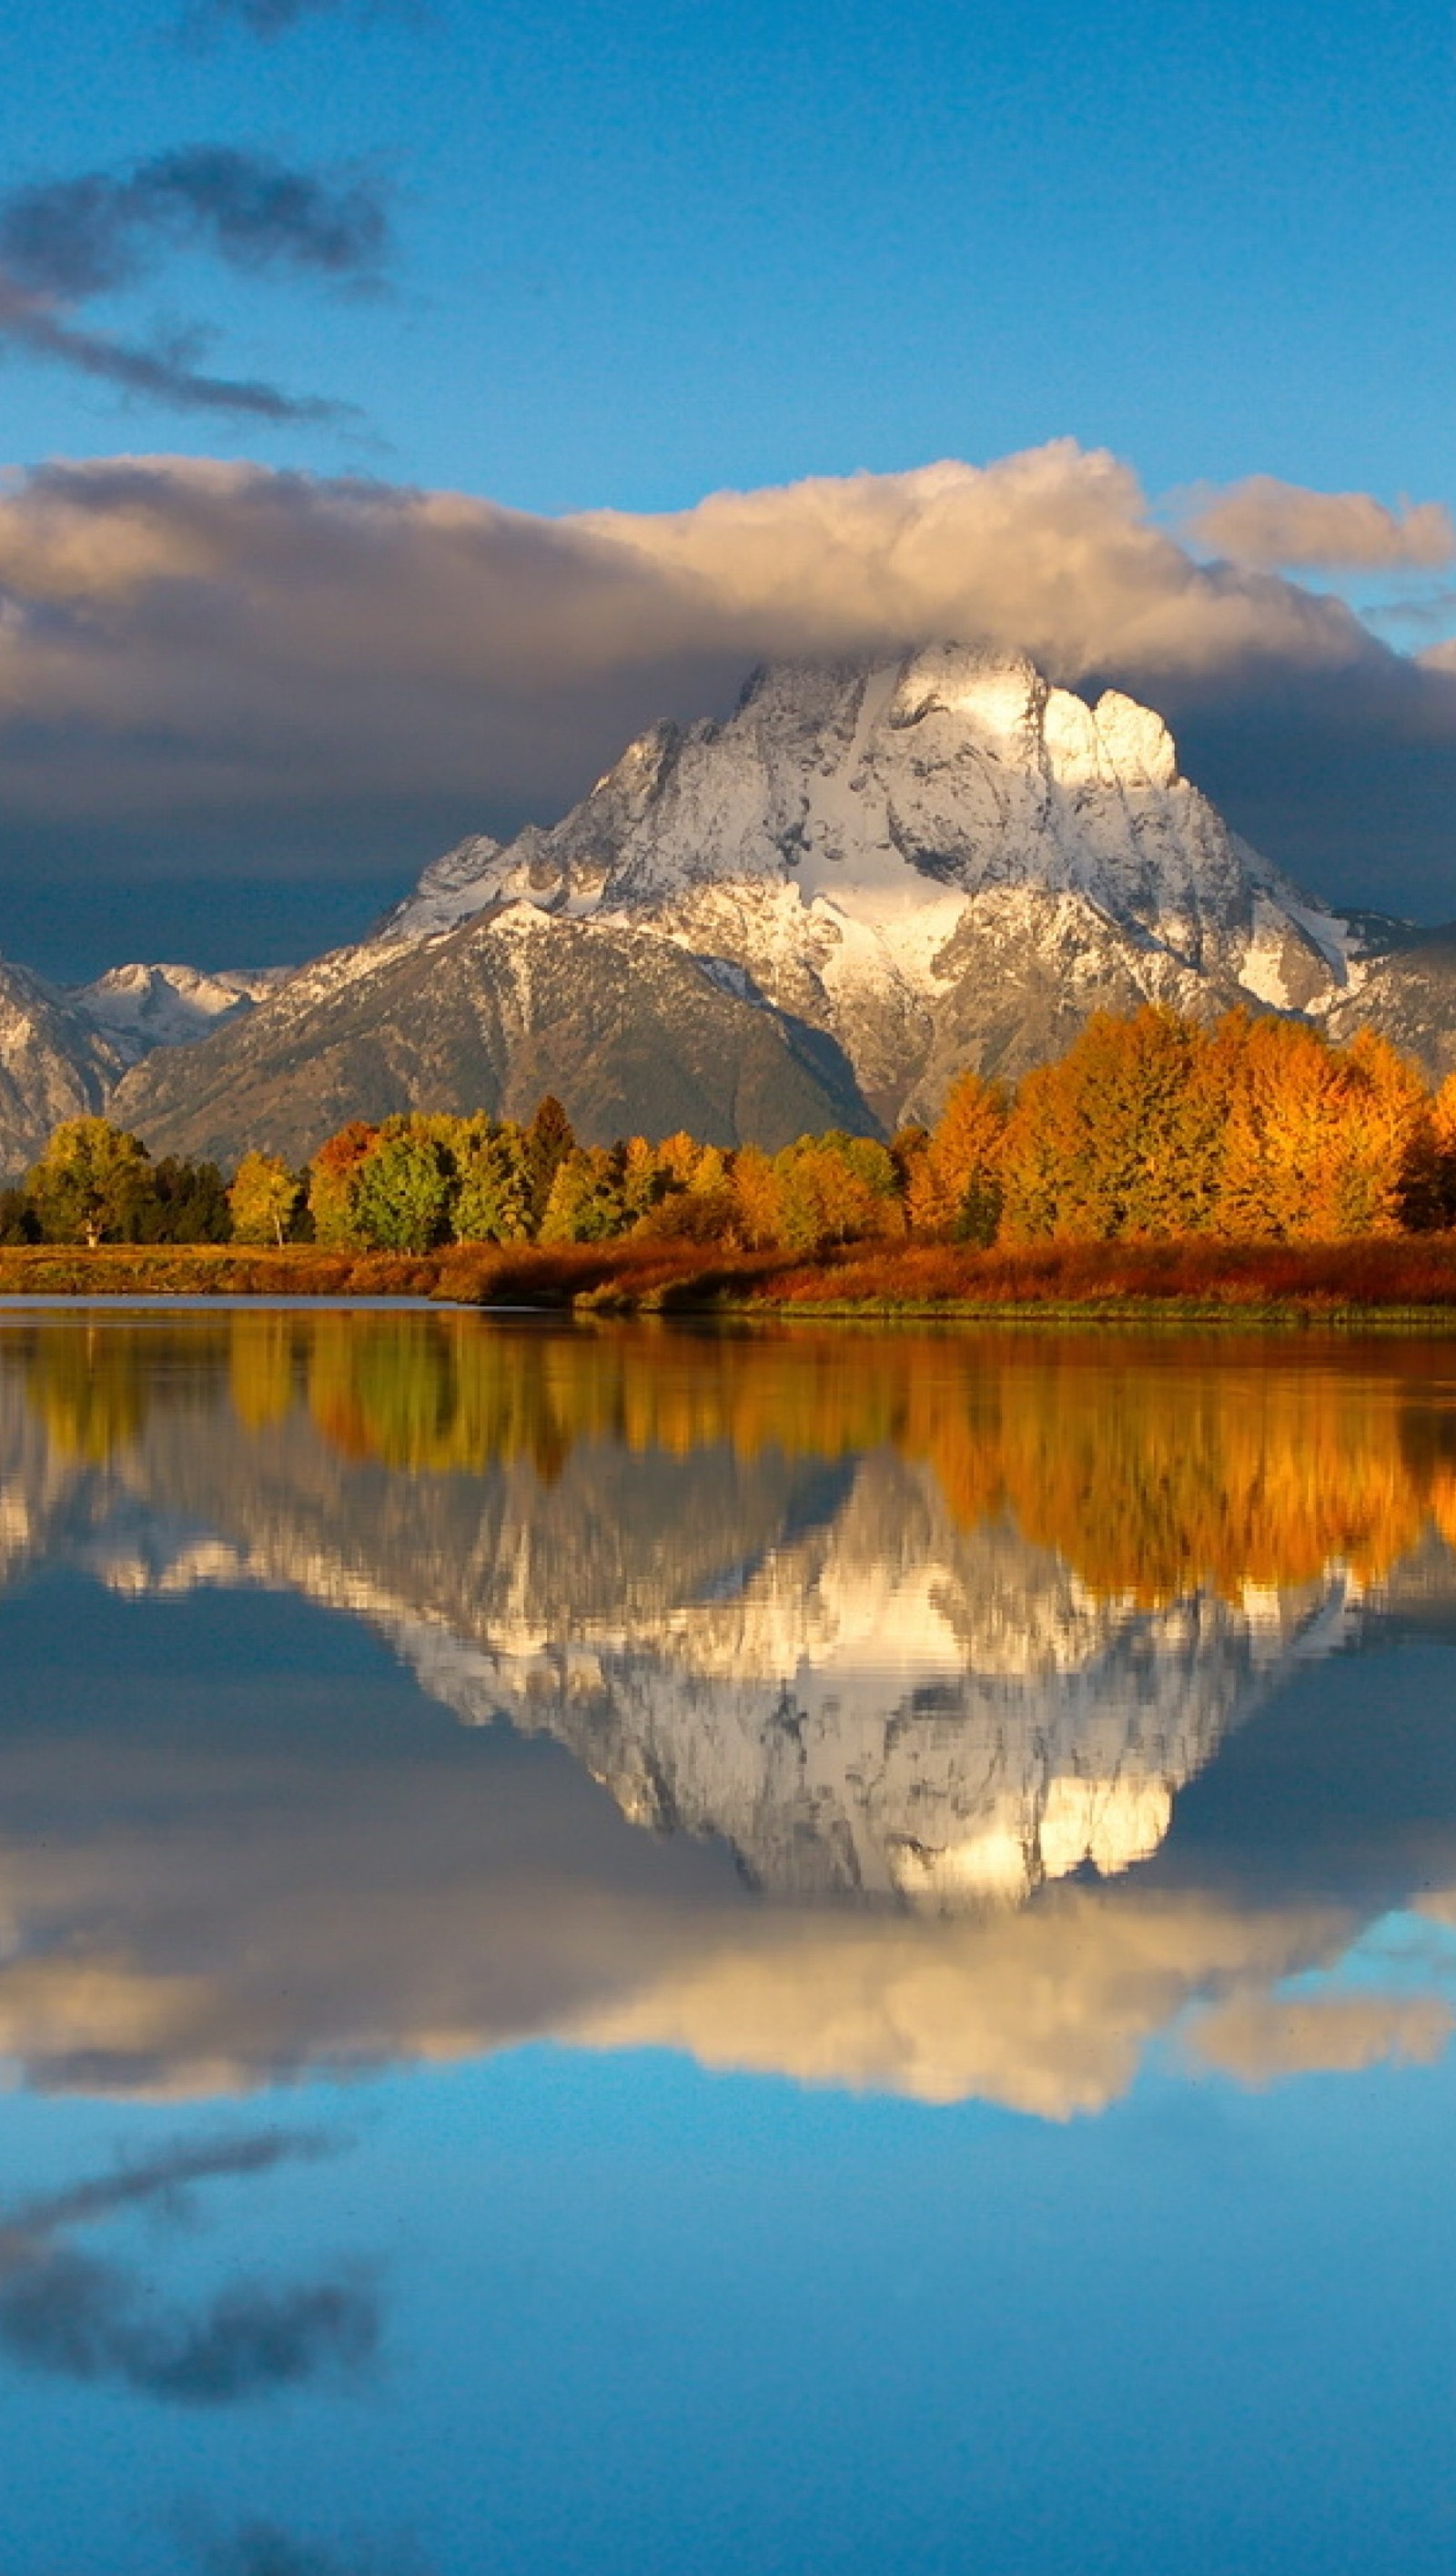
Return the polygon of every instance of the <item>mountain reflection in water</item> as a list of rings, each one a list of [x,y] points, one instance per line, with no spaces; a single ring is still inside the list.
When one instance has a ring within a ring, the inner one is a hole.
[[[1247,2080],[1440,2050],[1450,2023],[1440,1992],[1321,1988],[1372,1919],[1415,1903],[1436,1926],[1456,1911],[1456,1755],[1425,1667],[1456,1611],[1456,1347],[1056,1332],[509,1328],[478,1317],[252,1312],[158,1320],[12,1320],[0,1333],[0,1580],[102,1586],[101,1629],[132,1601],[285,1592],[365,1623],[456,1725],[425,1727],[415,1693],[362,1684],[354,1712],[236,1666],[134,1684],[21,1673],[0,1743],[0,2046],[45,2086],[206,2094],[304,2068],[470,2053],[539,2033],[598,2048],[670,2044],[705,2062],[947,2099],[977,2093],[1056,2117],[1105,2104],[1129,2085],[1146,2044],[1184,2013],[1186,2050]],[[1333,1653],[1377,1681],[1404,1646],[1411,1662],[1376,1758],[1361,1707],[1316,1725],[1300,1673]]]

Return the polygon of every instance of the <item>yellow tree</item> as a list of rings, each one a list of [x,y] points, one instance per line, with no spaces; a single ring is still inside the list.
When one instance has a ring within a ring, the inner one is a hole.
[[[737,1230],[749,1247],[767,1247],[783,1241],[783,1191],[775,1162],[759,1147],[745,1145],[734,1155],[732,1184]]]
[[[234,1240],[247,1244],[284,1243],[303,1196],[302,1182],[281,1158],[254,1151],[243,1157],[228,1193]]]
[[[968,1069],[953,1083],[940,1118],[922,1148],[906,1158],[906,1211],[912,1232],[986,1244],[994,1240],[1000,1218],[1003,1194],[1001,1163],[1008,1113],[1006,1090]]]

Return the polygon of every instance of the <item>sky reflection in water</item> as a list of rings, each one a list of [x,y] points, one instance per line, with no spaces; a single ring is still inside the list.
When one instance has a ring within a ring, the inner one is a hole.
[[[1448,2568],[1450,2563],[1449,2037],[1456,1984],[1456,1345],[799,1330],[763,1337],[495,1328],[478,1318],[246,1314],[189,1319],[10,1319],[0,1334],[0,2045],[15,2073],[0,2132],[0,2390],[9,2434],[0,2541],[5,2576],[667,2570]]]

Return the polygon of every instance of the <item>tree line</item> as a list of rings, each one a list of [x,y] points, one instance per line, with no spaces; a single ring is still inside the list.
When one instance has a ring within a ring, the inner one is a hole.
[[[581,1145],[560,1102],[548,1095],[528,1122],[424,1112],[345,1124],[302,1168],[258,1151],[246,1155],[228,1182],[214,1163],[152,1158],[141,1140],[97,1116],[65,1122],[22,1184],[0,1195],[0,1241],[301,1244],[420,1253],[451,1243],[568,1245],[639,1235],[723,1248],[782,1248],[812,1256],[849,1243],[912,1239],[977,1245],[1211,1236],[1244,1241],[1332,1241],[1456,1225],[1456,1074],[1433,1092],[1415,1065],[1370,1031],[1341,1047],[1304,1022],[1236,1011],[1207,1026],[1155,1005],[1129,1016],[1096,1014],[1062,1057],[1008,1087],[969,1071],[957,1080],[935,1125],[903,1127],[888,1143],[839,1131],[801,1138],[777,1152],[703,1144],[687,1135]]]

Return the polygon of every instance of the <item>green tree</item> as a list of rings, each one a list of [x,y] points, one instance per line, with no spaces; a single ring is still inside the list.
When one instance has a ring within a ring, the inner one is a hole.
[[[356,1241],[369,1248],[417,1252],[432,1249],[446,1239],[456,1176],[453,1156],[437,1137],[406,1127],[384,1135],[358,1168],[350,1196],[350,1223]]]
[[[532,1204],[521,1130],[513,1122],[494,1127],[467,1121],[456,1149],[457,1180],[451,1212],[452,1231],[459,1241],[512,1243],[528,1240],[532,1229]]]
[[[243,1157],[227,1196],[234,1239],[244,1244],[285,1243],[303,1201],[303,1180],[281,1158],[254,1151]]]
[[[125,1240],[132,1233],[152,1179],[148,1150],[136,1136],[97,1116],[82,1116],[59,1125],[27,1179],[27,1194],[47,1240],[83,1243],[93,1248],[104,1241]]]
[[[623,1233],[634,1220],[624,1187],[621,1158],[606,1148],[576,1149],[558,1164],[538,1235],[542,1244],[602,1241]]]

